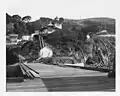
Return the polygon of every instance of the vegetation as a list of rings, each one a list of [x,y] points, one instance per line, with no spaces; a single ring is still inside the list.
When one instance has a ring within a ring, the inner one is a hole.
[[[91,18],[80,20],[72,20],[60,18],[60,22],[63,22],[63,28],[61,29],[56,29],[56,31],[55,32],[44,37],[45,42],[52,47],[51,47],[54,53],[52,60],[48,59],[50,60],[46,59],[48,60],[46,61],[53,62],[55,57],[71,57],[73,58],[69,61],[68,59],[68,62],[81,62],[85,63],[85,66],[88,67],[100,68],[107,69],[111,66],[111,70],[114,63],[115,65],[115,55],[116,51],[115,46],[115,37],[101,37],[98,35],[97,34],[99,31],[106,30],[108,31],[108,34],[115,34],[115,20],[110,18]],[[53,19],[44,17],[42,17],[38,20],[31,22],[31,18],[30,16],[20,17],[19,15],[15,15],[11,16],[7,14],[6,13],[6,18],[7,30],[6,35],[10,34],[11,33],[15,33],[19,34],[19,39],[22,35],[26,34],[30,34],[34,33],[35,30],[39,30],[48,24],[50,21],[55,22],[53,21],[57,19]],[[24,46],[23,51],[22,49],[21,53],[25,53],[24,49],[25,50],[29,50],[28,49],[32,48],[28,53],[26,52],[26,58],[33,60],[36,58],[37,58],[37,54],[39,51],[38,49],[36,52],[36,47],[32,47]],[[90,41],[86,41],[86,35],[91,32],[92,36],[91,40]],[[66,62],[63,60],[59,60],[59,62]],[[32,55],[27,55],[31,52],[32,52]],[[91,44],[92,42],[92,46],[90,49]],[[92,51],[90,51],[91,49],[92,47]],[[93,57],[89,57],[89,55],[91,56]],[[45,61],[44,59],[42,62]],[[30,44],[31,45],[29,42],[28,45]],[[85,61],[88,60],[87,62]],[[74,57],[74,61],[73,59]]]

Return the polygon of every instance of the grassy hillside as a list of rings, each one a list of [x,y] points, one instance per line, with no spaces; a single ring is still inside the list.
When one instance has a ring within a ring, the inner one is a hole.
[[[101,17],[97,18],[89,18],[81,20],[82,21],[86,21],[87,20],[91,21],[100,22],[111,24],[115,24],[115,19],[111,18],[106,18],[108,17],[104,18],[106,17]]]
[[[85,32],[89,32],[89,31],[93,32],[97,32],[97,31],[106,29],[110,34],[115,34],[115,19],[111,18],[104,18],[100,17],[102,18],[90,18],[78,20],[68,20],[67,18],[66,22],[73,23],[79,25],[79,27],[82,27],[82,31]]]

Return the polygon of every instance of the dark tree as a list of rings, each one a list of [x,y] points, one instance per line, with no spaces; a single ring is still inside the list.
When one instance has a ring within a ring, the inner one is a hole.
[[[28,22],[31,20],[31,16],[24,16],[22,19],[23,21]]]
[[[21,21],[21,16],[18,15],[14,15],[11,17],[17,21]]]
[[[59,21],[62,23],[64,20],[65,19],[61,17],[60,19],[59,17]]]
[[[7,12],[6,15],[6,24],[8,24],[13,21],[12,16],[10,16]]]

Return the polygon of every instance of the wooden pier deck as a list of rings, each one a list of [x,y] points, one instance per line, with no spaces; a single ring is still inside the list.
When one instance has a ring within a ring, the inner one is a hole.
[[[51,65],[41,64],[35,63],[37,64],[29,64],[27,65],[34,69],[40,73],[41,78],[37,78],[33,80],[25,80],[24,82],[20,83],[7,83],[6,90],[8,92],[43,92],[60,91],[65,92],[72,91],[76,92],[85,91],[115,91],[115,79],[107,77],[107,73],[96,71],[94,71],[82,69],[67,67],[60,67],[55,65]]]

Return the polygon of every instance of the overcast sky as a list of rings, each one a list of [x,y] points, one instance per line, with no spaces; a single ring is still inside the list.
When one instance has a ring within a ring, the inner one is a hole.
[[[34,20],[41,18],[39,17],[49,17],[54,18],[55,16],[67,18],[76,19],[84,18],[97,17],[108,17],[115,18],[116,7],[115,2],[117,0],[7,0],[7,13],[11,15],[16,14],[20,15],[21,16],[29,15],[33,18],[31,19]]]

